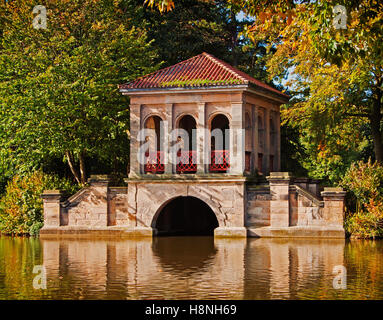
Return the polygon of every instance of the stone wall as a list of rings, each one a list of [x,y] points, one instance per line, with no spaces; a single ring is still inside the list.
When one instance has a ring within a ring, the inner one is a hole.
[[[176,197],[195,197],[206,203],[214,213],[219,224],[215,231],[215,236],[233,237],[260,236],[319,236],[344,237],[343,221],[344,217],[344,191],[336,188],[326,188],[321,193],[323,200],[310,191],[294,183],[294,179],[287,173],[271,173],[268,185],[246,185],[245,178],[229,176],[217,178],[211,177],[181,176],[177,179],[163,179],[163,177],[129,180],[129,187],[111,187],[106,176],[94,176],[89,181],[89,185],[65,201],[61,200],[61,194],[59,190],[46,191],[42,196],[44,203],[44,225],[41,234],[80,234],[86,231],[104,231],[103,235],[112,230],[118,231],[120,235],[140,235],[151,236],[155,231],[156,220],[163,207]],[[318,189],[311,189],[314,193]]]
[[[237,179],[229,178],[226,180],[205,179],[197,180],[186,179],[166,181],[156,180],[143,182],[142,180],[130,181],[128,194],[129,213],[136,216],[137,227],[146,228],[154,227],[155,220],[161,209],[171,200],[181,196],[185,197],[188,196],[195,197],[205,202],[212,210],[215,214],[218,221],[219,227],[216,234],[228,228],[232,228],[231,232],[237,233],[246,236],[246,230],[244,226],[245,208],[245,183],[243,178]]]
[[[246,226],[249,227],[270,226],[270,202],[271,198],[270,191],[268,186],[262,186],[264,187],[252,188],[248,188],[247,191],[246,216]]]
[[[311,192],[296,185],[292,185],[290,188],[289,199],[290,197],[290,226],[310,226],[314,225],[318,226],[327,224],[323,217],[323,209],[324,203]]]
[[[128,201],[128,187],[110,187],[108,194],[108,205],[109,203],[108,212],[108,226],[127,226],[132,227],[136,225],[135,216],[129,214],[127,205]]]

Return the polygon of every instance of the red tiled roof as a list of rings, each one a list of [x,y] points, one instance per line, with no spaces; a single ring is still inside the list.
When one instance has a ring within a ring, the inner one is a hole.
[[[191,87],[224,86],[251,83],[262,88],[282,95],[289,97],[278,90],[252,77],[223,61],[210,54],[203,52],[203,53],[181,62],[169,67],[157,71],[139,78],[126,84],[120,85],[120,89],[139,89],[162,88]]]

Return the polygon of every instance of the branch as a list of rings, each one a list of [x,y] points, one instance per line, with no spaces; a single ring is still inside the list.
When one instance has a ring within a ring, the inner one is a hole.
[[[346,116],[357,117],[370,117],[370,116],[369,114],[365,114],[361,113],[360,114],[356,113],[347,113],[343,114]]]

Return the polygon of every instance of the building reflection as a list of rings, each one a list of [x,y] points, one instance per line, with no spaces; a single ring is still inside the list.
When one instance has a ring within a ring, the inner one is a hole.
[[[215,239],[211,237],[166,237],[161,238],[134,240],[42,240],[44,265],[47,271],[48,283],[53,298],[90,299],[265,299],[269,298],[288,299],[298,297],[301,291],[317,283],[332,288],[332,270],[335,265],[343,265],[345,241],[339,240],[313,240],[251,239]]]
[[[309,239],[249,239],[246,250],[246,261],[245,268],[246,272],[245,281],[245,296],[249,299],[297,299],[304,291],[319,287],[323,290],[332,291],[333,270],[334,266],[340,265],[344,265],[344,254],[345,240],[339,239],[323,239],[319,240]]]

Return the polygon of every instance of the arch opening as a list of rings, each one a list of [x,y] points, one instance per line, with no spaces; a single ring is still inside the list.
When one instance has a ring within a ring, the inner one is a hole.
[[[212,209],[203,201],[195,197],[187,196],[185,197],[178,197],[172,200],[163,207],[157,214],[151,226],[157,230],[157,236],[214,236],[214,229],[218,227],[218,221]]]
[[[224,115],[222,114],[218,114],[212,119],[211,124],[211,132],[216,134],[212,134],[211,139],[211,150],[222,150],[226,149],[228,150],[230,149],[229,144],[230,141],[229,136],[229,132],[228,130],[230,127],[228,118]],[[216,137],[218,132],[220,132],[220,137]]]
[[[194,118],[190,115],[185,115],[179,120],[178,127],[180,129],[177,139],[178,148],[176,156],[176,172],[179,174],[185,173],[189,174],[193,174],[197,172],[197,164],[196,141],[196,122]]]
[[[164,136],[162,132],[163,131],[162,120],[159,116],[154,115],[149,117],[144,123],[144,127],[146,130],[145,136],[145,140],[146,148],[144,156],[144,173],[164,173],[164,154],[162,150]]]
[[[178,127],[181,129],[185,130],[187,134],[187,137],[182,137],[183,141],[184,139],[184,144],[183,149],[188,150],[195,150],[196,148],[196,122],[194,118],[190,115],[184,115],[179,121]]]
[[[230,125],[229,120],[226,116],[222,114],[218,114],[212,119],[211,124],[211,151],[211,156],[209,170],[210,172],[219,173],[226,173],[230,166],[230,156],[229,152],[230,148]]]

